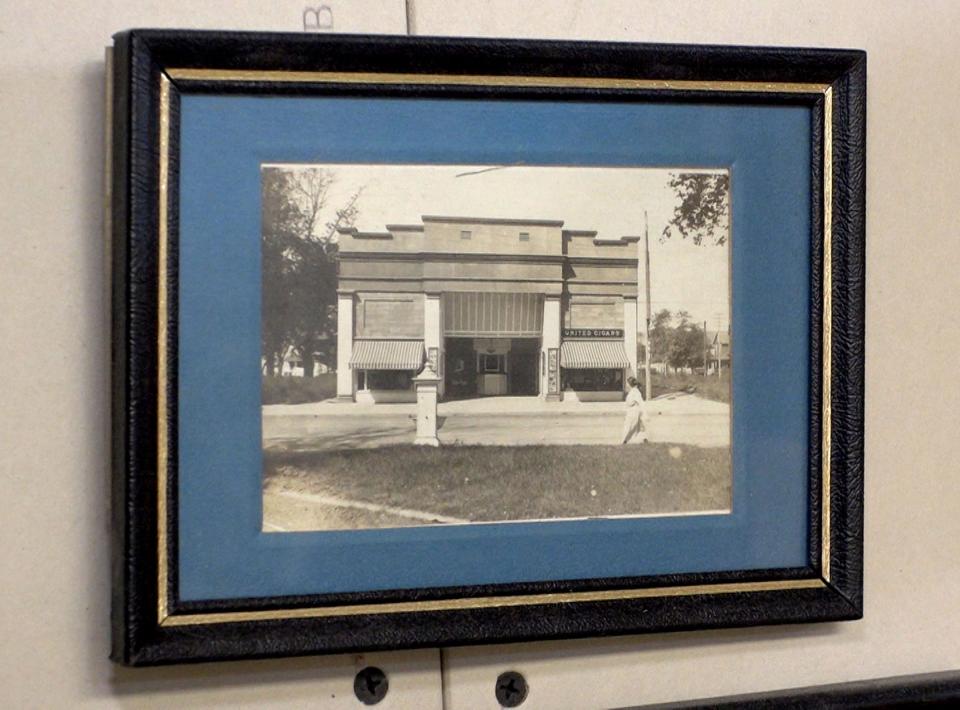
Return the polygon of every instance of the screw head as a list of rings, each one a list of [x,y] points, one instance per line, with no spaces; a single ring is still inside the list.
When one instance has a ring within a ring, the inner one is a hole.
[[[527,696],[528,692],[528,685],[523,675],[515,671],[506,671],[498,676],[495,687],[495,695],[498,702],[502,707],[509,708],[513,708],[518,706],[523,703]]]
[[[389,685],[386,674],[379,668],[371,666],[363,669],[356,674],[354,681],[354,692],[357,698],[366,705],[373,705],[378,703],[386,696]]]

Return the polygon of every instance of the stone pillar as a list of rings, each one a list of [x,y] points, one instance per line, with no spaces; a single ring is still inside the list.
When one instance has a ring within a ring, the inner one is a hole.
[[[561,338],[561,322],[560,295],[546,295],[544,299],[544,306],[542,329],[542,346],[540,368],[541,375],[540,398],[549,401],[559,401],[561,396],[560,389],[560,376],[559,353]]]
[[[417,402],[416,431],[414,445],[439,446],[440,442],[437,436],[437,409],[439,377],[431,368],[428,362],[420,374],[414,378]]]
[[[626,392],[629,388],[626,382],[627,377],[633,376],[639,379],[639,375],[637,355],[637,328],[638,302],[636,296],[624,296],[624,346],[630,366],[625,374],[623,385]]]
[[[355,377],[353,372],[349,365],[352,354],[353,336],[354,302],[352,292],[337,292],[337,321],[338,325],[337,336],[337,366],[336,370],[337,382],[337,399],[341,401],[353,401]]]
[[[443,338],[442,301],[440,293],[426,293],[424,303],[424,343],[428,362],[439,379],[438,394],[441,398],[444,390],[443,371],[444,345]]]

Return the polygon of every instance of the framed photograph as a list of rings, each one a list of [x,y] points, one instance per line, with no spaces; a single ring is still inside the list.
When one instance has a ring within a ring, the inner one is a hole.
[[[852,619],[862,614],[862,522],[865,56],[861,51],[465,39],[136,30],[116,35],[109,64],[111,122],[109,220],[113,276],[113,658],[132,665]]]

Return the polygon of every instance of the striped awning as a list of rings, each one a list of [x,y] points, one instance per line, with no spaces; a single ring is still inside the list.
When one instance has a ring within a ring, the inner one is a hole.
[[[561,346],[561,367],[568,369],[621,369],[629,367],[629,362],[622,342],[618,340],[569,340],[563,342]]]
[[[353,349],[349,364],[352,369],[373,370],[420,370],[424,361],[424,341],[400,340],[356,340],[353,345]]]
[[[463,337],[538,337],[542,334],[543,306],[543,295],[535,293],[486,292],[449,292],[443,294],[444,334],[448,336]]]

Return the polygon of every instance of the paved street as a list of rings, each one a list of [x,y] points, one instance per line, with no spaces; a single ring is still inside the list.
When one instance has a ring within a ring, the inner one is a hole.
[[[617,444],[622,430],[624,404],[618,403],[544,403],[532,398],[492,398],[441,403],[438,409],[439,437],[443,445]],[[264,407],[263,434],[265,447],[304,451],[365,448],[412,443],[415,430],[415,405],[369,405],[316,403],[309,405],[276,405]],[[729,445],[729,405],[688,395],[655,400],[647,405],[649,414],[648,435],[650,441],[713,447]]]

